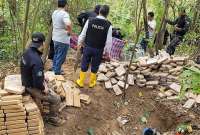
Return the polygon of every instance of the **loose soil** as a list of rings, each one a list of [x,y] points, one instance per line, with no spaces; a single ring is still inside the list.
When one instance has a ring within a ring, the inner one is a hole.
[[[187,112],[182,109],[181,102],[165,101],[157,100],[156,96],[158,91],[149,89],[135,87],[131,87],[127,90],[127,94],[126,98],[127,103],[125,105],[121,96],[117,96],[111,91],[106,90],[102,84],[98,84],[94,89],[85,88],[80,90],[81,92],[87,94],[91,97],[92,101],[89,105],[82,104],[81,108],[68,107],[63,110],[60,116],[66,119],[67,121],[63,126],[59,127],[55,127],[45,123],[45,130],[47,135],[87,135],[87,131],[89,128],[93,130],[95,135],[112,135],[112,132],[116,131],[123,135],[141,135],[142,131],[145,127],[150,127],[155,128],[162,133],[168,131],[172,131],[176,129],[177,125],[185,122],[189,122],[195,125],[199,125],[200,121],[198,111],[191,111]],[[72,62],[68,62],[63,67],[65,74],[65,79],[73,80],[78,77],[78,71],[74,75],[73,66]],[[120,116],[124,116],[130,121],[123,126],[116,120]],[[141,118],[147,114],[147,124],[141,122]],[[14,68],[12,73],[8,72],[11,74],[15,73],[19,73],[19,68]],[[197,130],[192,133],[192,135],[200,135],[200,132]],[[51,63],[48,61],[46,69],[50,68]],[[2,88],[2,80],[0,84]],[[87,85],[88,79],[86,82],[86,87]]]
[[[198,124],[200,120],[195,117],[195,114],[192,113],[191,117],[188,117],[189,114],[182,110],[180,106],[177,105],[173,102],[167,104],[156,99],[157,92],[154,90],[135,87],[131,87],[127,90],[127,94],[126,98],[128,103],[124,104],[121,96],[117,96],[111,91],[105,90],[102,84],[98,84],[94,89],[85,88],[80,90],[81,92],[87,94],[91,97],[92,101],[90,105],[86,105],[82,104],[81,108],[74,108],[68,107],[63,110],[61,116],[67,120],[66,124],[61,127],[54,127],[50,125],[46,124],[46,131],[47,135],[87,135],[87,131],[89,128],[93,129],[95,135],[112,135],[112,131],[116,131],[124,135],[141,135],[142,131],[145,127],[150,127],[155,128],[159,131],[163,133],[163,132],[172,131],[176,129],[177,125],[186,122],[193,122]],[[72,80],[79,77],[78,76],[77,72],[74,76],[73,68],[73,64],[65,64],[63,68],[66,74],[65,78]],[[120,116],[125,116],[130,121],[122,127],[116,119]],[[141,117],[146,115],[147,113],[147,124],[141,122]],[[87,79],[86,86],[87,86],[88,81]],[[88,76],[89,79],[89,73]]]

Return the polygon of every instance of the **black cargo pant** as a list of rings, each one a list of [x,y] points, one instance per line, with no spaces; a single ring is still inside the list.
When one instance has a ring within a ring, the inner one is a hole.
[[[55,93],[55,92],[51,90],[50,89],[48,94],[43,93],[41,90],[40,90],[32,88],[26,88],[26,90],[34,99],[38,105],[41,110],[41,105],[38,104],[38,101],[44,101],[49,103],[49,112],[50,110],[49,115],[52,117],[56,117],[58,114],[59,106],[61,102],[61,100],[60,96]]]
[[[183,37],[175,35],[176,36],[173,36],[171,41],[169,45],[167,47],[166,52],[171,55],[173,55],[175,52],[176,48],[182,41]]]

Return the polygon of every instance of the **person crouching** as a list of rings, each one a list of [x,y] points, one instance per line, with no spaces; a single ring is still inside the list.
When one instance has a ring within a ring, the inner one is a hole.
[[[32,34],[32,41],[29,48],[26,50],[22,56],[20,64],[21,73],[22,85],[25,86],[25,91],[31,95],[41,109],[41,107],[38,101],[44,101],[49,103],[50,112],[47,121],[49,123],[56,126],[59,126],[65,123],[65,120],[61,119],[58,114],[58,110],[61,105],[61,99],[59,95],[58,95],[53,91],[48,89],[45,79],[44,72],[44,66],[43,62],[41,58],[44,46],[45,37],[44,34],[40,33],[41,32],[37,32]]]

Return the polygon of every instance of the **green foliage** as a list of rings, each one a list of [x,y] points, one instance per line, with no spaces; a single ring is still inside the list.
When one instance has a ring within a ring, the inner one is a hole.
[[[133,33],[135,28],[134,27],[134,18],[133,14],[135,9],[135,2],[132,0],[128,0],[130,1],[116,1],[112,2],[112,5],[110,2],[111,7],[111,11],[110,14],[109,19],[112,23],[114,27],[117,27],[122,29],[122,33],[127,37],[128,37]]]
[[[194,67],[189,67],[191,68],[185,68],[185,69],[181,75],[180,78],[182,87],[181,92],[181,96],[183,96],[185,92],[189,89],[193,91],[195,93],[200,94],[200,70],[198,68]]]
[[[180,44],[176,51],[176,55],[184,55],[191,56],[197,49],[197,47],[193,45],[190,45],[182,43],[183,44]]]
[[[199,34],[193,31],[189,33],[185,36],[185,37],[183,42],[177,47],[176,52],[177,55],[184,55],[191,56],[196,53],[197,50],[198,52],[198,44],[196,42],[198,38],[199,40]]]
[[[78,20],[76,20],[77,16],[81,11],[86,10],[92,10],[96,4],[106,4],[110,5],[110,12],[109,19],[114,27],[118,27],[122,29],[122,33],[124,34],[126,39],[130,40],[135,41],[136,29],[136,19],[139,15],[135,13],[141,5],[141,0],[76,0],[78,1],[73,0],[69,0],[69,10],[70,16],[74,25],[73,31],[77,34],[81,33],[80,32],[80,27],[76,25]],[[21,46],[21,38],[23,27],[25,11],[25,6],[26,2],[23,0],[16,0],[16,14],[14,17],[14,21],[12,22],[12,18],[10,13],[11,9],[9,8],[9,4],[10,4],[8,0],[0,0],[0,10],[0,15],[4,14],[4,18],[6,19],[7,23],[6,27],[9,29],[6,31],[5,35],[0,35],[0,39],[1,57],[5,57],[4,59],[11,57],[15,54],[16,50],[16,45],[12,42],[16,40],[14,38],[16,35],[17,41],[17,47],[20,48]],[[56,6],[55,4],[55,0],[31,0],[28,23],[28,31],[27,35],[29,36],[32,31],[40,31],[47,34],[52,12]],[[184,42],[179,48],[178,46],[177,54],[181,54],[192,55],[197,49],[193,42],[199,36],[200,19],[197,19],[197,23],[194,32],[192,31],[186,36],[185,40],[190,42]],[[172,21],[177,14],[177,9],[180,7],[187,7],[187,13],[191,19],[195,11],[197,11],[196,4],[196,0],[171,0],[171,6],[169,12],[169,17]],[[164,9],[164,0],[147,0],[147,11],[153,11],[155,14],[155,18],[157,22],[157,29],[159,28]],[[153,44],[151,40],[149,43],[149,48],[153,48]],[[14,22],[16,28],[16,32],[13,32],[13,23]],[[144,20],[141,13],[141,19],[139,22],[143,26],[142,20]],[[137,1],[139,1],[139,7],[137,7]],[[35,14],[37,11],[36,18],[35,20]],[[22,51],[18,48],[19,53]],[[174,27],[169,26],[170,29]],[[9,53],[11,56],[7,57]],[[41,4],[37,3],[41,2]]]
[[[13,59],[14,61],[14,59],[16,56],[16,55],[13,50],[15,50],[15,46],[6,44],[5,46],[1,46],[0,49],[0,60],[9,60]]]

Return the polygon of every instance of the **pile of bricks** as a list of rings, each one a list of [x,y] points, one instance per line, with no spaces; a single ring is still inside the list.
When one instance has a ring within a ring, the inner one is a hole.
[[[33,100],[30,95],[22,96],[25,90],[21,82],[21,76],[19,75],[9,75],[5,77],[4,86],[4,90],[0,89],[0,134],[3,135],[44,135],[44,126],[42,117],[40,111],[38,107]]]
[[[24,102],[24,97],[21,95],[17,95],[9,93],[4,90],[0,90],[0,128],[0,134],[3,135],[29,135],[35,134],[40,135],[44,135],[44,126],[42,118],[39,110],[37,106],[31,98],[31,96],[28,101],[29,102]],[[34,114],[34,117],[31,116],[33,116],[32,114]],[[38,113],[34,113],[34,111],[36,112]]]
[[[49,79],[48,87],[50,88],[63,98],[64,98],[66,102],[66,106],[77,107],[81,107],[81,102],[85,104],[90,104],[91,100],[89,96],[85,94],[82,94],[78,88],[77,88],[75,83],[71,81],[65,79],[63,76],[59,75],[54,75],[54,73],[49,71],[45,73],[46,78],[47,77],[51,79]],[[49,110],[45,107],[44,107],[47,112]],[[47,103],[43,103],[45,104]],[[45,106],[47,105],[43,105]]]
[[[126,90],[129,86],[136,85],[140,87],[155,88],[161,89],[160,88],[166,89],[170,89],[171,84],[175,84],[175,87],[179,87],[179,83],[178,76],[182,73],[183,69],[183,66],[187,64],[188,57],[170,57],[167,53],[163,52],[153,58],[145,57],[143,57],[139,58],[136,62],[132,63],[128,77],[128,82],[126,86]],[[102,63],[100,66],[97,80],[105,84],[105,88],[108,89],[113,89],[116,95],[118,95],[122,94],[122,93],[121,89],[124,88],[125,82],[126,71],[127,71],[129,63],[127,62],[112,61],[110,62]],[[180,89],[178,88],[174,88],[178,91],[180,91]]]
[[[4,114],[4,122],[6,129],[6,133],[9,134],[16,134],[14,133],[26,134],[28,133],[26,121],[26,112],[24,107],[22,103],[22,96],[20,95],[7,95],[9,96],[5,96],[1,97],[0,105],[2,110]]]
[[[44,133],[44,125],[43,120],[40,114],[40,112],[37,106],[33,100],[30,101],[32,102],[27,102],[24,104],[25,106],[26,111],[27,115],[27,120],[28,126],[27,124],[28,129],[28,133],[31,134],[43,135]]]

